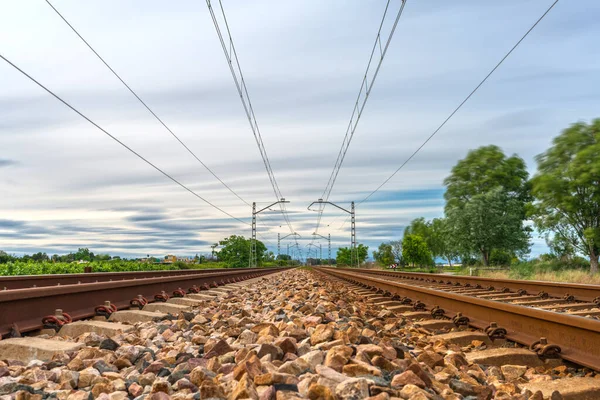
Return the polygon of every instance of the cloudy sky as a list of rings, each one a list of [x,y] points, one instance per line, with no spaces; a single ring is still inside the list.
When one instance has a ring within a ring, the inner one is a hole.
[[[14,253],[33,252],[64,253],[81,247],[125,256],[208,253],[211,243],[231,234],[250,235],[249,226],[227,217],[159,174],[0,59],[0,249]],[[316,215],[305,208],[324,191],[345,132],[386,2],[345,0],[263,1],[224,0],[224,5],[262,135],[280,189],[287,200],[291,225],[302,237],[298,244],[306,246],[315,227]],[[357,209],[358,240],[374,248],[383,241],[399,238],[406,224],[415,217],[435,217],[443,215],[443,180],[452,166],[472,148],[493,143],[524,158],[534,173],[533,157],[546,149],[552,138],[571,123],[599,116],[600,56],[598,50],[600,3],[596,0],[561,1],[483,87],[447,125],[391,182]],[[265,206],[275,198],[204,1],[92,1],[54,0],[53,4],[98,52],[196,154],[207,165],[247,202]],[[409,0],[330,198],[343,206],[362,199],[394,171],[449,114],[550,5],[551,0],[459,1]],[[252,210],[214,179],[138,102],[43,0],[0,1],[0,53],[52,90],[119,139],[209,201],[248,223]],[[349,223],[333,209],[326,209],[319,233],[332,235],[333,248],[349,244]],[[269,212],[260,222],[258,231],[270,249],[276,251],[277,235],[290,233],[280,214]],[[536,239],[532,254],[543,250],[542,240]],[[392,0],[390,12],[394,16],[401,2]]]

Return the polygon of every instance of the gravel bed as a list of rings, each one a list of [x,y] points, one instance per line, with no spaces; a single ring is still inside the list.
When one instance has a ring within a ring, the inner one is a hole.
[[[431,333],[354,293],[347,284],[307,270],[293,270],[265,278],[244,288],[233,290],[217,299],[205,301],[202,307],[161,321],[135,324],[135,331],[109,338],[90,333],[74,338],[53,337],[57,340],[71,340],[83,343],[87,346],[72,354],[61,354],[49,362],[33,361],[27,365],[9,360],[0,361],[0,400],[88,400],[247,399],[412,399],[416,400],[455,399],[543,399],[541,392],[532,393],[521,388],[521,384],[583,374],[579,370],[563,366],[550,370],[514,365],[493,368],[468,364],[464,352],[485,348],[484,344],[475,342],[464,348],[442,342],[430,344],[427,338]],[[562,398],[556,391],[551,398],[557,400]]]

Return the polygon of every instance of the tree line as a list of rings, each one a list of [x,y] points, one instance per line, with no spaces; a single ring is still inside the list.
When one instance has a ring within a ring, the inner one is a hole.
[[[421,266],[432,265],[435,259],[445,259],[450,265],[455,260],[461,260],[463,264],[477,261],[484,265],[505,265],[529,255],[534,228],[544,237],[553,254],[561,259],[583,255],[589,260],[591,273],[598,273],[598,263],[600,252],[600,118],[588,124],[583,122],[573,124],[552,140],[552,144],[546,151],[536,156],[537,171],[530,177],[524,160],[517,155],[507,156],[498,146],[490,145],[472,150],[452,168],[450,175],[444,180],[445,194],[444,217],[427,220],[420,218],[413,220],[405,230],[403,239],[381,244],[374,254],[375,260],[384,265],[396,262]]]

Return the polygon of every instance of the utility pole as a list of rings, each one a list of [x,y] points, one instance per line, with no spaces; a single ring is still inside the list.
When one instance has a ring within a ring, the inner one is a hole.
[[[283,237],[280,236],[280,233],[278,233],[278,241],[277,245],[278,251],[278,256],[280,253],[280,241],[290,236],[296,236],[301,237],[301,235],[300,235],[295,232],[292,233],[287,235]],[[288,245],[288,250],[287,254],[289,255],[289,242]]]
[[[331,259],[331,236],[332,235],[328,234],[328,256],[327,265],[330,265]]]
[[[325,239],[328,241],[328,254],[327,265],[330,265],[331,255],[331,236],[329,233],[326,237],[315,232],[311,235],[316,236]]]
[[[351,253],[356,259],[356,266],[359,267],[359,260],[357,252],[356,232],[355,215],[355,204],[353,200],[351,203],[351,244],[352,246]],[[353,260],[351,256],[351,264],[353,264],[354,258]]]
[[[351,209],[347,210],[341,207],[334,203],[327,201],[322,200],[324,199],[320,199],[312,203],[308,207],[308,211],[320,211],[318,210],[312,210],[309,208],[316,203],[321,204],[329,204],[349,214],[351,218],[351,249],[350,247],[351,255],[351,266],[355,266],[355,259],[356,261],[356,266],[359,267],[359,258],[357,252],[356,228],[355,211],[355,204],[353,200],[351,203]],[[323,237],[316,232],[312,234]],[[330,237],[329,239],[329,247],[330,245]],[[328,256],[331,258],[331,255]]]
[[[322,246],[319,242],[319,262],[321,265],[322,261]]]
[[[256,204],[254,201],[252,204],[252,226],[251,224],[252,229],[251,244],[250,252],[249,267],[256,267],[257,265],[256,237],[256,216],[260,213],[264,211],[277,204],[284,203],[289,203],[289,201],[286,201],[284,197],[279,200],[257,211],[256,210]]]
[[[251,246],[249,262],[249,267],[256,267],[257,263],[256,256],[257,258],[256,251],[256,204],[254,201],[252,204],[252,225]]]

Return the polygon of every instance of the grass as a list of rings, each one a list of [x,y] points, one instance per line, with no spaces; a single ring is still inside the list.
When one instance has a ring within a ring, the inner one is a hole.
[[[586,271],[575,269],[567,269],[569,270],[555,271],[544,271],[534,272],[530,275],[523,277],[516,276],[512,271],[480,271],[479,276],[488,278],[505,279],[521,279],[568,283],[595,284],[600,284],[600,275],[597,274],[593,275]]]

